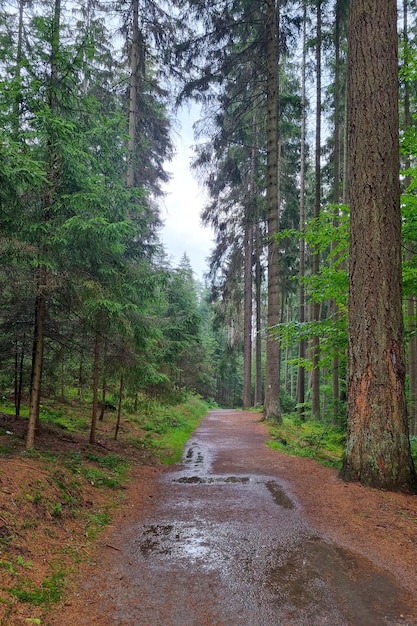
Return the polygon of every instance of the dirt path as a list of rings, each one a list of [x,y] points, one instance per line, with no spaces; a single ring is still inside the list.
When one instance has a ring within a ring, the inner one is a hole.
[[[140,473],[130,487],[130,506],[122,511],[103,540],[92,564],[82,569],[76,588],[66,604],[48,618],[47,626],[119,625],[123,626],[269,626],[275,624],[286,626],[417,624],[417,576],[415,570],[417,559],[417,497],[400,494],[391,494],[342,483],[334,471],[320,467],[312,461],[283,455],[266,447],[267,430],[255,414],[233,411],[211,411],[187,445],[183,464],[166,471],[150,468]]]

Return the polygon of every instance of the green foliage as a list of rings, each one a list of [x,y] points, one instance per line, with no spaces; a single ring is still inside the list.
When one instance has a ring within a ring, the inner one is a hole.
[[[324,368],[330,365],[334,356],[338,355],[342,368],[346,359],[347,336],[347,311],[348,279],[347,264],[349,248],[349,208],[344,205],[329,205],[322,210],[319,218],[313,219],[309,222],[304,232],[292,230],[284,230],[278,236],[278,241],[290,237],[303,238],[312,249],[320,252],[322,261],[319,273],[308,275],[304,278],[308,298],[312,301],[324,303],[331,300],[337,304],[337,315],[326,317],[319,321],[307,322],[290,321],[268,330],[279,339],[283,346],[292,345],[315,336],[320,337],[320,357],[319,366]],[[306,359],[302,362],[297,358],[290,363],[302,366],[307,370],[311,370],[313,366],[311,359]]]
[[[91,541],[99,534],[104,527],[110,524],[112,518],[110,511],[106,509],[107,510],[99,510],[88,514],[87,519],[87,526],[86,528],[87,536]]]
[[[270,447],[292,455],[312,458],[324,465],[332,467],[340,468],[343,454],[346,435],[344,431],[336,428],[330,424],[308,420],[303,422],[298,419],[296,415],[288,415],[283,417],[283,424],[279,426],[269,426],[270,434],[272,438],[268,443]]]
[[[88,428],[88,420],[85,411],[82,413],[70,407],[54,406],[52,403],[49,407],[45,402],[40,409],[40,419],[45,422],[59,427],[64,429],[71,433],[72,432],[86,432]]]
[[[33,582],[29,580],[20,582],[19,585],[9,589],[10,593],[20,601],[25,603],[29,603],[38,606],[44,605],[49,606],[61,600],[65,590],[66,579],[65,572],[61,570],[58,570],[49,577],[44,579],[40,587],[36,587]]]
[[[171,464],[180,461],[185,443],[191,434],[199,424],[203,416],[207,413],[208,407],[206,402],[195,396],[190,396],[183,404],[175,406],[165,406],[155,402],[149,402],[147,412],[143,411],[133,418],[146,433],[145,438],[139,441],[133,442],[140,447],[149,447],[153,449],[163,463]]]
[[[129,464],[125,458],[115,454],[96,454],[89,452],[83,453],[75,452],[70,455],[63,458],[66,467],[68,467],[74,475],[83,477],[96,487],[106,487],[112,489],[119,489],[126,480]]]

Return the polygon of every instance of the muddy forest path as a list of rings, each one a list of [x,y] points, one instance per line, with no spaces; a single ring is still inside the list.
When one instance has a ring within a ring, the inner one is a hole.
[[[402,526],[396,541],[382,539],[396,530],[383,525],[384,513],[392,517],[405,502],[415,505],[415,497],[394,494],[394,509],[380,505],[388,494],[341,483],[333,470],[322,468],[312,461],[282,455],[266,446],[267,430],[254,413],[214,409],[206,416],[187,444],[183,463],[166,470],[150,469],[129,487],[130,506],[107,533],[93,559],[68,600],[50,620],[48,625],[141,626],[317,626],[327,625],[378,626],[385,624],[417,624],[417,587],[410,570],[415,570],[415,551],[408,566],[405,552],[411,540]],[[374,528],[382,524],[380,540]]]

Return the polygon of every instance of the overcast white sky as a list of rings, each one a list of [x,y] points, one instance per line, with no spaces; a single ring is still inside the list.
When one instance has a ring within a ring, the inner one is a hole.
[[[185,252],[189,258],[196,278],[201,279],[203,274],[209,268],[206,260],[213,246],[213,234],[210,228],[201,226],[200,213],[205,203],[204,196],[204,190],[199,186],[190,169],[190,164],[192,157],[192,146],[194,142],[192,125],[196,121],[197,111],[193,106],[189,111],[186,107],[180,112],[179,125],[173,137],[176,147],[176,154],[172,162],[166,165],[167,170],[172,174],[171,182],[165,187],[166,195],[163,202],[161,213],[164,224],[161,234],[165,249],[170,259],[172,266],[176,266]]]

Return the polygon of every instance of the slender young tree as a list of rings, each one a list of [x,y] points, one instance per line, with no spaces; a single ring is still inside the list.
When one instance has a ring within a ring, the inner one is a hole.
[[[398,68],[397,10],[395,0],[352,0],[350,6],[349,43],[349,130],[351,169],[350,175],[351,229],[349,280],[348,365],[348,427],[346,447],[341,475],[346,480],[358,480],[371,486],[393,490],[416,490],[416,476],[410,450],[405,393],[404,333],[402,309],[401,234],[399,175]]]
[[[39,412],[45,338],[44,332],[47,309],[48,271],[45,260],[41,259],[39,267],[38,290],[36,300],[33,356],[31,389],[28,428],[26,440],[26,449],[34,448],[35,432],[39,419]],[[53,118],[58,114],[58,61],[60,44],[61,0],[55,0],[51,26],[50,57],[50,74],[47,86],[47,105],[51,118],[50,122],[53,129]],[[54,132],[50,129],[48,133],[46,149],[47,159],[47,180],[43,196],[43,220],[45,224],[49,221],[53,204],[55,200],[55,196],[59,183],[59,158],[56,152]],[[41,256],[46,253],[46,246],[42,245],[40,251]]]

